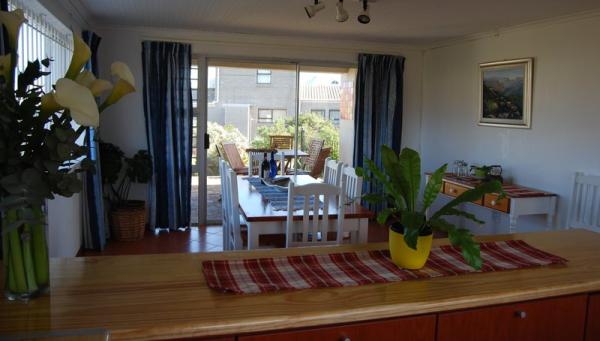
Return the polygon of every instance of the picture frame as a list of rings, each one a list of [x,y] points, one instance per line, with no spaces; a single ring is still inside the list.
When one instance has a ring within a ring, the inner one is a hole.
[[[533,58],[522,58],[518,59],[483,63],[479,64],[479,88],[478,125],[487,126],[531,129],[532,84],[533,68]]]

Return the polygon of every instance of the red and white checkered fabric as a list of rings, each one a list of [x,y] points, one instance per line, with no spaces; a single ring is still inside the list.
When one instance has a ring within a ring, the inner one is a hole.
[[[449,245],[434,247],[424,268],[419,270],[407,270],[399,268],[391,262],[388,250],[367,251],[269,258],[232,260],[212,260],[203,262],[203,272],[208,286],[218,291],[242,294],[249,294],[288,290],[296,290],[310,288],[324,288],[353,286],[447,276],[451,276],[474,272],[488,272],[535,267],[567,263],[566,259],[539,250],[520,240],[480,243],[483,267],[478,271],[466,264],[459,249]]]

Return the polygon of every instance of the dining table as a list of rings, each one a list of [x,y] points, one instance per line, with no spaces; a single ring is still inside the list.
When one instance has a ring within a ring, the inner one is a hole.
[[[277,210],[271,204],[248,180],[248,176],[238,176],[237,178],[240,212],[243,216],[247,225],[248,241],[248,249],[257,249],[259,246],[259,236],[269,234],[285,234],[288,210]],[[343,233],[350,233],[350,241],[353,243],[367,243],[369,219],[375,214],[367,208],[361,205],[360,201],[355,200],[347,203],[345,207]],[[322,182],[316,179],[309,175],[291,175],[290,178],[296,185],[303,185]],[[330,219],[337,219],[337,202],[333,200],[328,203]],[[301,209],[294,211],[294,221],[298,220],[300,224],[304,213]]]
[[[292,159],[296,157],[299,159],[308,157],[309,155],[308,153],[299,149],[297,151],[297,155],[295,149],[287,149],[265,148],[247,148],[246,152],[250,154],[253,153],[265,153],[269,154],[274,151],[277,159],[280,163],[280,175],[285,175],[288,167]]]

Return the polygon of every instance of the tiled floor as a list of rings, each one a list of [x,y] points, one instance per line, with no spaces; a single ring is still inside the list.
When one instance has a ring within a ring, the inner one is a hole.
[[[180,253],[213,252],[222,251],[222,226],[209,226],[207,227],[196,227],[183,231],[168,231],[164,230],[155,232],[147,231],[144,239],[133,242],[122,242],[109,240],[104,251],[100,252],[86,250],[82,250],[79,255],[87,256],[121,255],[144,254],[171,253]],[[371,223],[369,229],[369,242],[379,242],[387,240],[387,228],[379,225],[375,223]],[[281,236],[274,236],[266,243],[282,246],[284,242],[284,238],[282,234]]]

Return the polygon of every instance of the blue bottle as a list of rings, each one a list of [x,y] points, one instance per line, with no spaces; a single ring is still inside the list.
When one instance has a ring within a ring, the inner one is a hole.
[[[270,172],[269,174],[271,179],[273,179],[276,177],[277,173],[277,164],[275,160],[275,151],[272,151],[271,153],[270,166]]]

